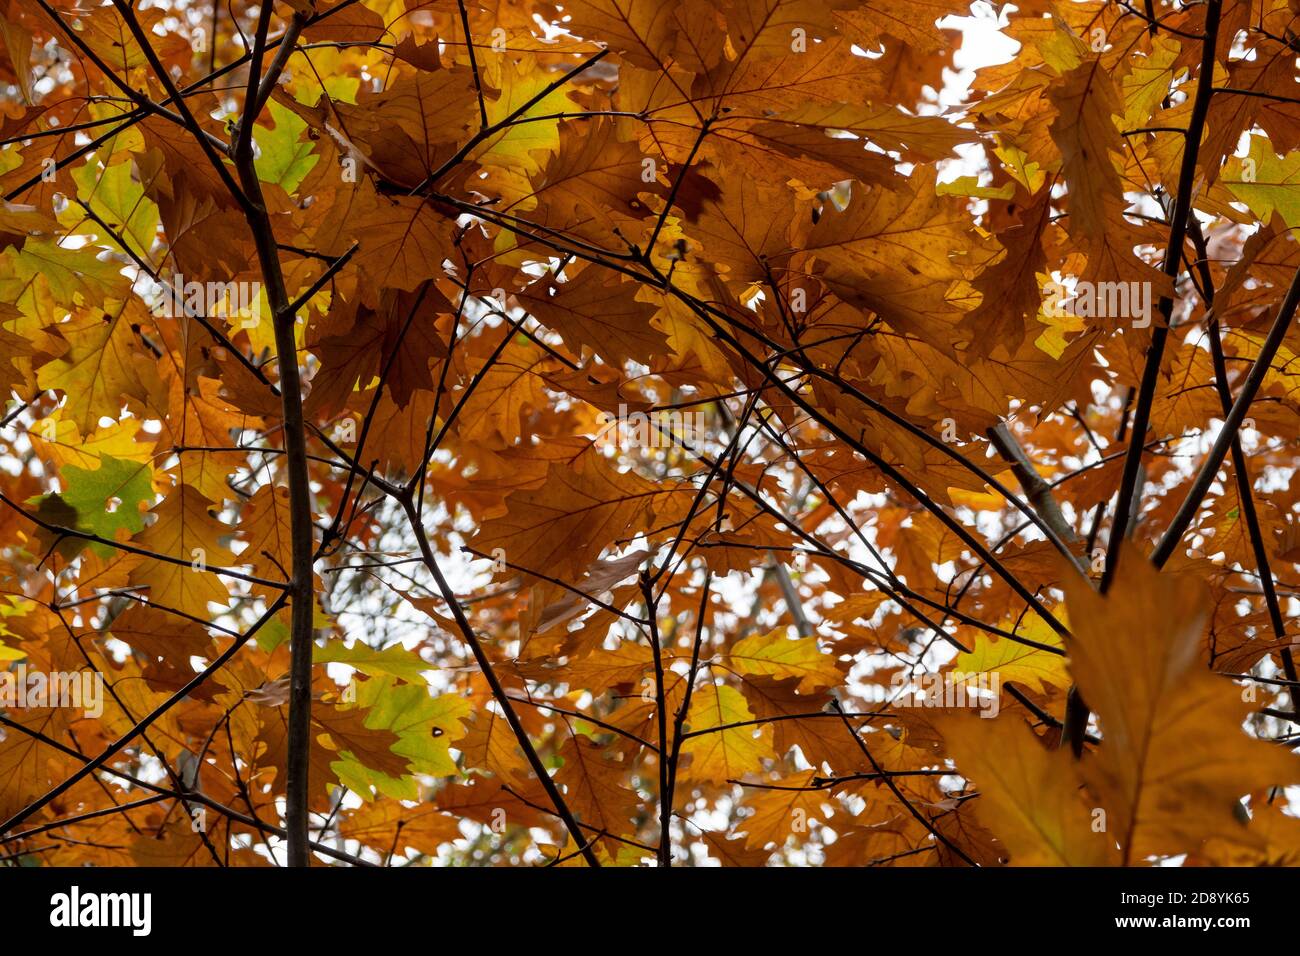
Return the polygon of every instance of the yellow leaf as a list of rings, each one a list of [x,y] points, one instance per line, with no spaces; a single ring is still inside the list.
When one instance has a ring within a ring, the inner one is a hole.
[[[978,789],[979,797],[973,802],[977,818],[1004,842],[1015,866],[1099,866],[1114,863],[1116,837],[1105,829],[1094,831],[1094,820],[1080,795],[1080,781],[1069,751],[1050,751],[1017,716],[990,720],[969,717],[941,716],[934,719],[962,775],[968,777]]]
[[[805,695],[818,688],[834,686],[841,682],[842,676],[834,656],[820,650],[816,637],[788,639],[782,627],[766,634],[747,637],[733,644],[729,657],[736,670],[743,674],[780,678],[796,678],[800,680],[798,692]]]
[[[213,504],[188,485],[179,485],[155,508],[156,521],[135,537],[135,543],[153,553],[179,559],[187,563],[183,565],[146,558],[130,575],[132,585],[148,585],[150,600],[159,605],[205,618],[209,601],[225,605],[230,596],[221,579],[209,569],[213,567],[227,567],[234,563],[234,556],[219,539],[233,530],[221,524],[209,511]]]
[[[761,769],[763,758],[773,756],[770,727],[760,724],[732,728],[728,725],[754,720],[754,716],[740,691],[726,685],[707,685],[694,692],[688,716],[689,730],[693,732],[724,727],[729,728],[688,738],[681,746],[681,753],[693,758],[684,775],[685,779],[722,784]]]
[[[1018,643],[1004,637],[995,637],[981,630],[975,638],[972,652],[959,654],[953,666],[954,671],[984,673],[997,673],[1001,682],[1015,681],[1036,692],[1042,693],[1047,685],[1064,688],[1071,684],[1063,655]],[[1001,628],[1038,643],[1063,649],[1061,638],[1038,615],[1026,615],[1015,629],[1015,621],[1007,620],[1002,623]],[[1058,619],[1065,623],[1064,613],[1057,613]]]

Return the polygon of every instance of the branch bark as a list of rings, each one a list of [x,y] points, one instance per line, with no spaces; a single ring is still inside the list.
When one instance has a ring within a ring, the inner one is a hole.
[[[440,593],[451,611],[458,628],[461,632],[534,773],[553,804],[558,815],[579,847],[584,860],[592,867],[600,866],[587,838],[537,753],[513,706],[510,696],[501,683],[490,660],[438,564],[410,494],[406,493],[399,500],[413,533],[427,569],[434,578]]]
[[[252,233],[272,315],[279,379],[289,499],[291,562],[288,595],[290,607],[290,677],[286,783],[286,825],[289,866],[304,867],[310,865],[309,792],[312,657],[313,653],[313,563],[315,546],[301,384],[295,336],[296,314],[286,289],[277,244],[254,163],[252,133],[264,89],[272,88],[304,23],[302,17],[295,15],[271,70],[263,78],[258,78],[269,22],[269,3],[264,9],[256,35],[245,107],[233,155],[242,188],[247,198],[246,219]]]
[[[1183,535],[1199,508],[1246,416],[1278,350],[1284,339],[1300,302],[1300,270],[1297,270],[1258,356],[1253,363],[1208,455],[1203,462],[1178,511],[1151,557],[1157,567],[1163,567],[1180,543]]]
[[[1254,498],[1251,475],[1239,434],[1234,434],[1231,446],[1232,458],[1242,516],[1247,528],[1266,606],[1275,637],[1279,642],[1286,641],[1286,628]],[[1208,248],[1199,223],[1193,218],[1191,225],[1191,236],[1197,255],[1197,268],[1201,276],[1201,294],[1211,318],[1207,325],[1207,332],[1215,375],[1215,385],[1223,412],[1229,414],[1233,403],[1222,342],[1219,318],[1214,312],[1215,287],[1208,263]],[[1283,669],[1290,681],[1300,681],[1291,649],[1285,646],[1280,652]],[[1292,710],[1297,711],[1295,696],[1292,692]]]
[[[1158,306],[1161,320],[1153,332],[1133,414],[1131,435],[1123,469],[1100,589],[1104,595],[1116,575],[1122,543],[1126,535],[1138,485],[1143,449],[1168,334],[1173,305],[1172,296],[1161,296]],[[1201,136],[1205,126],[1212,95],[1215,54],[1221,11],[1221,0],[1208,0],[1201,58],[1192,112],[1184,144],[1184,150],[1163,267],[1164,274],[1174,281],[1179,272],[1183,245],[1192,208],[1192,197]]]

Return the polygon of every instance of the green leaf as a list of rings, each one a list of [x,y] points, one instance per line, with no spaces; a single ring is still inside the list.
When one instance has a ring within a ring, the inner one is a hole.
[[[72,177],[77,185],[77,196],[121,236],[133,252],[147,259],[159,225],[159,210],[155,203],[144,195],[144,186],[132,178],[130,161],[125,161],[103,169],[92,163],[85,164],[72,171]],[[104,244],[117,247],[117,243],[97,224],[90,220],[76,230],[80,233],[96,233]],[[64,218],[84,218],[84,210],[71,205]]]
[[[67,489],[62,497],[78,511],[81,527],[105,538],[114,539],[117,529],[124,528],[133,534],[143,529],[143,513],[154,496],[151,480],[151,470],[147,464],[102,455],[100,468],[92,471],[67,464],[62,470]]]
[[[260,152],[254,164],[261,181],[278,184],[288,193],[292,193],[320,159],[313,153],[313,143],[299,140],[307,124],[290,110],[273,101],[270,104],[270,113],[275,125],[273,129],[258,127],[255,133],[256,143]]]
[[[117,531],[124,528],[130,535],[141,531],[144,525],[143,514],[154,498],[151,468],[146,464],[102,455],[100,468],[93,470],[83,469],[73,465],[65,465],[61,472],[66,488],[62,493],[42,496],[31,500],[39,505],[38,513],[57,516],[53,523],[113,540],[117,540]],[[91,549],[104,556],[112,555],[113,551],[109,546],[93,544]]]
[[[431,669],[431,665],[420,658],[418,654],[399,645],[395,645],[379,650],[359,642],[349,647],[338,641],[314,649],[313,661],[317,664],[344,663],[371,677],[394,676],[406,682],[422,685],[426,682],[421,672]]]
[[[98,254],[102,251],[91,245],[76,249],[62,247],[56,239],[27,238],[20,251],[10,259],[10,269],[0,269],[0,301],[10,301],[29,312],[33,310],[31,285],[37,276],[42,277],[55,301],[64,306],[70,306],[77,302],[101,304],[115,296],[120,302],[127,283],[118,263],[99,259]]]
[[[1284,157],[1277,156],[1267,136],[1252,135],[1249,154],[1245,159],[1235,158],[1225,165],[1223,182],[1237,199],[1244,203],[1266,224],[1276,212],[1292,228],[1300,227],[1300,151],[1291,152]]]
[[[258,630],[255,640],[260,648],[267,653],[271,653],[281,644],[289,638],[289,629],[279,617],[275,617]]]
[[[431,696],[424,684],[396,684],[393,677],[389,676],[358,683],[357,706],[367,710],[364,725],[372,729],[387,729],[398,735],[398,742],[391,747],[393,753],[408,759],[414,773],[436,776],[454,776],[461,773],[449,754],[450,744],[464,734],[462,722],[473,709],[468,700],[456,694]],[[346,753],[329,765],[341,782],[366,800],[375,791],[396,799],[419,799],[418,786],[413,774],[397,779],[365,766]]]

